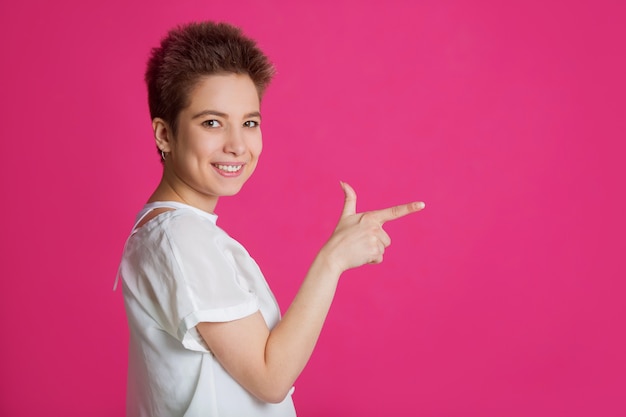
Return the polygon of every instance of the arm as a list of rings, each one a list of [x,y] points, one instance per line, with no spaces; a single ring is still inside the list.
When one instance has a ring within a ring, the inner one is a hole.
[[[390,243],[389,237],[382,228],[383,223],[423,209],[423,203],[413,203],[368,213],[356,213],[356,194],[350,186],[342,183],[346,198],[343,212],[336,228],[329,240],[322,248],[313,262],[294,300],[278,325],[270,331],[259,312],[239,320],[222,323],[199,323],[197,329],[222,366],[245,388],[259,399],[266,402],[281,402],[310,358],[333,299],[340,275],[344,271],[364,264],[382,262],[383,251]]]

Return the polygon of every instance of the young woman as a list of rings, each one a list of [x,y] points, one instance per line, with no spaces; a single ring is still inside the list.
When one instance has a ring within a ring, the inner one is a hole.
[[[424,203],[412,203],[369,213],[356,213],[356,194],[348,184],[340,183],[345,193],[345,205],[335,231],[317,255],[296,296],[281,320],[277,304],[259,268],[244,248],[216,225],[215,208],[220,197],[236,194],[255,170],[262,148],[260,100],[273,74],[273,66],[253,42],[231,25],[206,22],[186,25],[172,30],[152,52],[146,74],[154,137],[164,167],[160,183],[140,213],[125,247],[119,272],[122,282],[130,333],[127,416],[296,416],[291,396],[294,383],[312,353],[333,298],[340,275],[347,269],[381,261],[390,239],[382,228],[383,223],[422,209]]]

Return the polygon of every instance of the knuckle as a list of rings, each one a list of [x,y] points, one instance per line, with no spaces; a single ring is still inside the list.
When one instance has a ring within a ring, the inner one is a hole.
[[[374,225],[378,226],[381,224],[380,219],[379,219],[377,214],[373,212],[367,212],[362,215],[362,221],[365,223]]]

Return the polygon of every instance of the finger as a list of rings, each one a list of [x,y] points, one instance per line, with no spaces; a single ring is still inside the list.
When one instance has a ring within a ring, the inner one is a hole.
[[[370,254],[368,258],[367,263],[373,264],[380,263],[384,254],[385,250],[385,245],[379,240],[377,240],[374,245],[370,249]]]
[[[385,248],[389,247],[391,243],[391,239],[387,233],[381,228],[381,233],[379,233],[378,237],[384,248]]]
[[[344,206],[342,213],[342,218],[356,213],[356,193],[351,186],[344,182],[340,182],[345,195],[345,199]]]
[[[375,218],[382,224],[388,221],[397,219],[405,216],[412,213],[422,210],[426,205],[422,202],[414,202],[412,203],[405,204],[371,212],[374,218]]]
[[[379,253],[379,254],[372,258],[368,263],[373,264],[377,264],[382,263],[384,255],[384,253]]]

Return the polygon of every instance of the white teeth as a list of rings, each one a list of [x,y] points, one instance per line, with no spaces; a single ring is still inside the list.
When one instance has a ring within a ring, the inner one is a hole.
[[[214,166],[223,171],[229,172],[232,173],[237,172],[241,169],[243,165],[226,165],[214,164]]]

